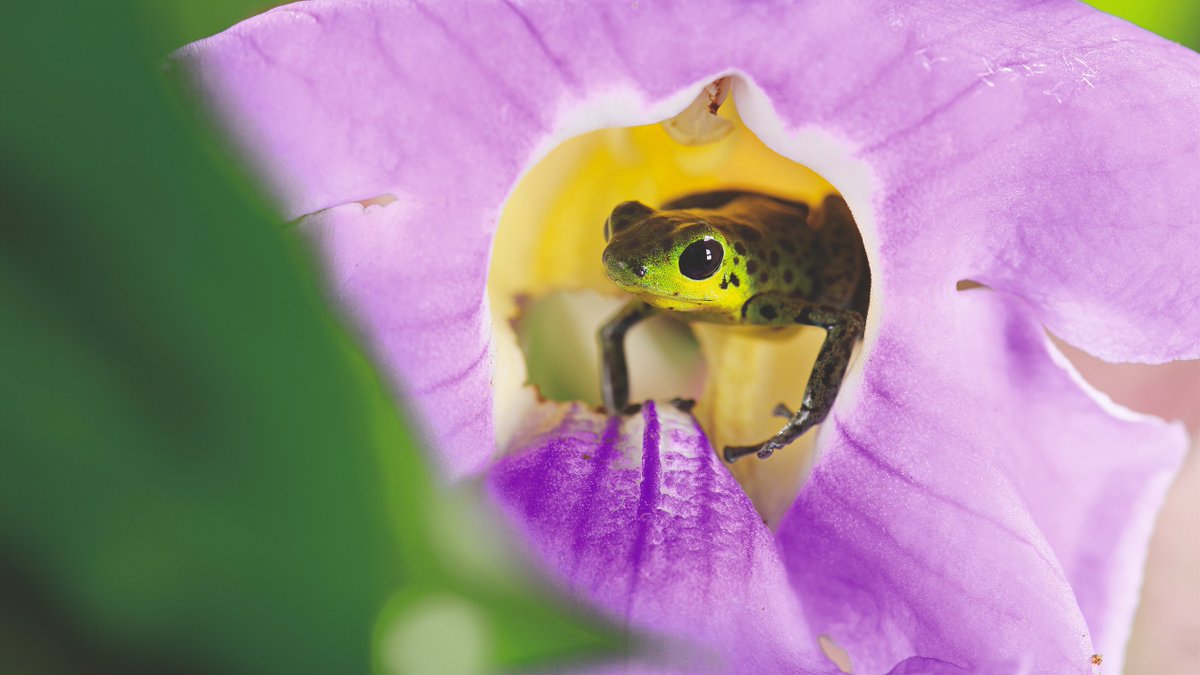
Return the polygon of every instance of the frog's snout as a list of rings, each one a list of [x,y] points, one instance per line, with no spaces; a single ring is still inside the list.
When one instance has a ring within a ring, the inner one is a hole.
[[[611,247],[605,249],[602,259],[607,275],[619,285],[628,286],[637,285],[637,279],[645,277],[648,272],[647,266],[640,263],[632,264],[621,256],[613,253]]]

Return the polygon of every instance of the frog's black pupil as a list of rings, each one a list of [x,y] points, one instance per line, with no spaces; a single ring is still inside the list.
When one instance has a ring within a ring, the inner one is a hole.
[[[723,248],[719,242],[711,239],[705,239],[693,243],[684,249],[679,258],[679,268],[682,274],[693,280],[703,280],[712,276],[720,267],[723,257]]]

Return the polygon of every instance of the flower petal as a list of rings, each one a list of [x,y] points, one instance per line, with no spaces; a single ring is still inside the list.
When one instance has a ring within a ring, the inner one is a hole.
[[[857,672],[883,672],[910,655],[933,659],[972,671],[1012,663],[1040,672],[1091,672],[1091,654],[1102,653],[1107,667],[1120,671],[1154,516],[1187,444],[1183,427],[1119,410],[1085,392],[1064,358],[1048,353],[1049,339],[1021,300],[983,290],[974,291],[897,299],[851,389],[842,393],[833,422],[822,433],[823,458],[778,531],[789,570],[815,629],[828,634],[849,651]],[[920,314],[920,323],[903,319],[906,313]]]
[[[1013,53],[1008,66],[1026,78],[1025,69],[1054,58],[1063,64],[1038,92],[1026,84],[1023,95],[962,105],[937,126],[976,136],[975,148],[961,147],[941,154],[928,168],[947,176],[972,176],[971,184],[922,186],[909,182],[893,194],[903,193],[912,210],[954,202],[953,221],[966,227],[959,251],[972,251],[968,265],[954,270],[996,289],[1011,292],[1030,301],[1043,325],[1070,342],[1108,360],[1162,361],[1200,356],[1200,314],[1192,310],[1200,304],[1200,203],[1178,197],[1200,187],[1200,122],[1200,58],[1192,51],[1075,4],[1035,18],[1055,26],[1053,37],[1037,49]],[[920,264],[942,259],[944,252],[931,241],[912,241],[929,255]],[[900,141],[892,151],[897,156],[917,152],[919,147]],[[995,187],[1005,183],[1013,186],[1000,195]]]
[[[691,647],[675,650],[671,663],[679,667],[726,670],[736,662],[739,672],[837,671],[818,652],[815,634],[808,630],[792,594],[772,536],[691,417],[669,405],[645,404],[639,416],[608,418],[578,406],[547,406],[524,441],[517,441],[514,454],[498,462],[487,479],[491,494],[548,568],[574,591],[612,616],[650,634],[684,641]]]
[[[182,51],[181,57],[294,216],[386,193],[406,192],[462,215],[464,224],[483,236],[522,167],[545,143],[572,131],[572,117],[588,128],[631,121],[647,112],[642,106],[597,106],[582,119],[578,114],[601,93],[631,87],[660,100],[721,70],[740,69],[761,85],[789,128],[816,126],[851,139],[899,215],[879,231],[886,259],[897,247],[896,273],[932,273],[967,276],[1034,301],[1045,324],[1068,341],[1108,359],[1161,360],[1199,356],[1200,261],[1194,254],[1200,202],[1180,197],[1195,194],[1200,129],[1194,115],[1200,102],[1200,62],[1195,53],[1074,2],[824,2],[772,5],[649,3],[638,6],[422,4],[379,0],[353,3],[318,2],[275,10]],[[683,108],[696,92],[684,92],[674,109]]]
[[[531,158],[564,136],[600,127],[653,121],[685,106],[696,93],[688,87],[735,68],[759,85],[783,123],[743,102],[746,119],[785,153],[820,170],[846,192],[870,240],[881,246],[873,260],[877,277],[902,276],[939,285],[970,278],[1030,299],[1045,324],[1070,342],[1104,358],[1152,361],[1200,355],[1200,258],[1200,201],[1178,198],[1196,193],[1200,64],[1194,53],[1073,2],[841,2],[726,4],[651,3],[612,5],[369,2],[314,2],[277,9],[183,50],[176,56],[293,216],[389,193],[413,201],[424,220],[412,243],[434,257],[452,253],[483,268],[500,205]],[[445,273],[421,288],[446,307],[473,304],[466,296],[444,297],[436,285],[473,286]],[[456,342],[473,340],[488,325],[481,319],[462,322]],[[370,311],[406,311],[374,300],[358,308],[371,331]],[[824,136],[790,137],[783,129],[821,129]],[[828,134],[850,141],[841,151],[827,152]],[[463,357],[436,348],[431,358],[441,363]],[[372,255],[344,250],[341,259]],[[865,162],[872,180],[859,180]]]
[[[455,235],[469,228],[458,222],[459,212],[431,212],[427,205],[406,200],[365,207],[355,204],[328,209],[302,219],[298,227],[313,239],[333,293],[352,316],[376,362],[392,375],[401,396],[416,405],[420,424],[436,451],[433,456],[442,476],[453,480],[481,468],[491,459],[494,449],[491,373],[493,349],[488,308],[484,298],[486,243]],[[426,242],[431,221],[447,229],[436,238],[446,247],[433,256]]]
[[[181,57],[293,216],[390,192],[420,216],[399,231],[429,262],[420,289],[364,284],[356,310],[368,332],[417,314],[404,303],[418,295],[435,307],[482,301],[482,284],[453,274],[484,269],[499,206],[530,159],[564,136],[606,125],[651,122],[687,105],[697,84],[736,69],[760,87],[739,89],[745,121],[778,150],[819,170],[846,194],[869,240],[875,285],[863,376],[852,375],[828,438],[831,449],[784,531],[807,565],[791,567],[822,625],[868,617],[844,644],[885,644],[864,669],[884,670],[912,654],[981,664],[1037,646],[1034,662],[1075,669],[1090,646],[1083,620],[1102,649],[1117,654],[1131,583],[1114,579],[1133,568],[1163,478],[1176,458],[1174,432],[1148,430],[1165,450],[1156,455],[1117,419],[1081,413],[1096,404],[1062,385],[1034,337],[1039,320],[1068,341],[1105,358],[1149,361],[1200,356],[1200,258],[1197,157],[1200,66],[1195,54],[1072,2],[826,2],[740,5],[711,3],[422,5],[377,0],[355,3],[316,2],[268,14],[184,51]],[[456,323],[426,353],[391,344],[397,334],[374,335],[382,350],[462,367],[478,355],[456,350],[487,332],[484,316]],[[989,312],[953,297],[960,279],[973,279],[1031,302]],[[376,255],[377,237],[347,237],[335,276]],[[1103,429],[1141,449],[1124,468],[1089,428]],[[962,561],[922,557],[951,534],[960,542]],[[982,604],[1009,612],[1003,627],[966,611],[980,592]],[[1115,521],[1095,524],[1097,485],[1111,493]],[[851,599],[838,604],[815,584],[823,575]],[[1046,490],[1028,466],[1066,476]],[[1098,465],[1078,466],[1090,442],[1098,443]],[[959,574],[949,594],[926,576]],[[437,419],[435,440],[453,433],[452,419]],[[451,273],[430,279],[443,255],[452,258]],[[1078,536],[1086,521],[1104,547]],[[483,400],[482,384],[472,379],[471,400]],[[436,406],[415,399],[427,419]],[[1114,484],[1118,466],[1133,478]],[[956,474],[971,484],[945,484]]]

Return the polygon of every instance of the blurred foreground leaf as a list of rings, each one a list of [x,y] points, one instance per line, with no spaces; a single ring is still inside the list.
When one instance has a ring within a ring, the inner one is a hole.
[[[1105,12],[1122,18],[1171,40],[1178,42],[1195,50],[1200,48],[1200,3],[1195,0],[1084,0],[1089,4]]]
[[[162,77],[163,37],[150,35],[139,21],[155,12],[121,3],[22,3],[6,8],[0,51],[4,103],[0,107],[0,169],[4,184],[0,244],[0,630],[6,634],[0,664],[3,672],[365,672],[371,668],[373,635],[386,662],[414,667],[429,654],[451,657],[457,635],[436,636],[446,627],[477,626],[480,663],[506,669],[612,645],[608,629],[569,611],[540,591],[482,531],[468,496],[448,497],[435,490],[407,431],[366,361],[356,353],[324,302],[305,252],[172,101]]]

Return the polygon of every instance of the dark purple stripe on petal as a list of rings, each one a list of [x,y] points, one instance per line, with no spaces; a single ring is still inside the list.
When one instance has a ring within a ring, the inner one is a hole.
[[[603,506],[604,501],[596,499],[601,491],[608,467],[618,451],[616,447],[620,425],[620,416],[612,416],[606,420],[598,446],[590,457],[592,461],[587,465],[588,474],[580,494],[571,536],[571,551],[578,553],[575,557],[577,562],[583,557],[581,552],[586,549],[593,522],[600,516],[597,510]],[[578,453],[581,458],[587,456],[586,445],[581,448],[573,444],[562,447],[559,443],[569,443],[565,437],[553,436],[546,442],[553,445],[557,451],[551,455],[561,460],[570,458],[573,453]],[[562,465],[558,464],[547,468],[557,471],[562,470]]]
[[[565,82],[571,85],[572,89],[578,90],[581,86],[579,80],[570,70],[567,62],[550,48],[540,30],[530,19],[527,14],[510,0],[503,0],[503,4],[507,7],[518,17],[542,52],[554,65]]]
[[[631,601],[637,597],[642,565],[646,553],[647,537],[660,495],[661,468],[660,463],[660,428],[654,401],[644,403],[641,411],[645,427],[643,432],[642,455],[642,474],[635,523],[636,533],[630,558],[630,562],[633,572],[632,586],[629,594]],[[632,607],[625,612],[632,615]]]
[[[491,351],[490,345],[486,345],[474,359],[469,362],[462,370],[447,377],[421,387],[413,391],[412,395],[419,396],[423,396],[458,384],[462,382],[478,368],[484,364],[485,360]]]

